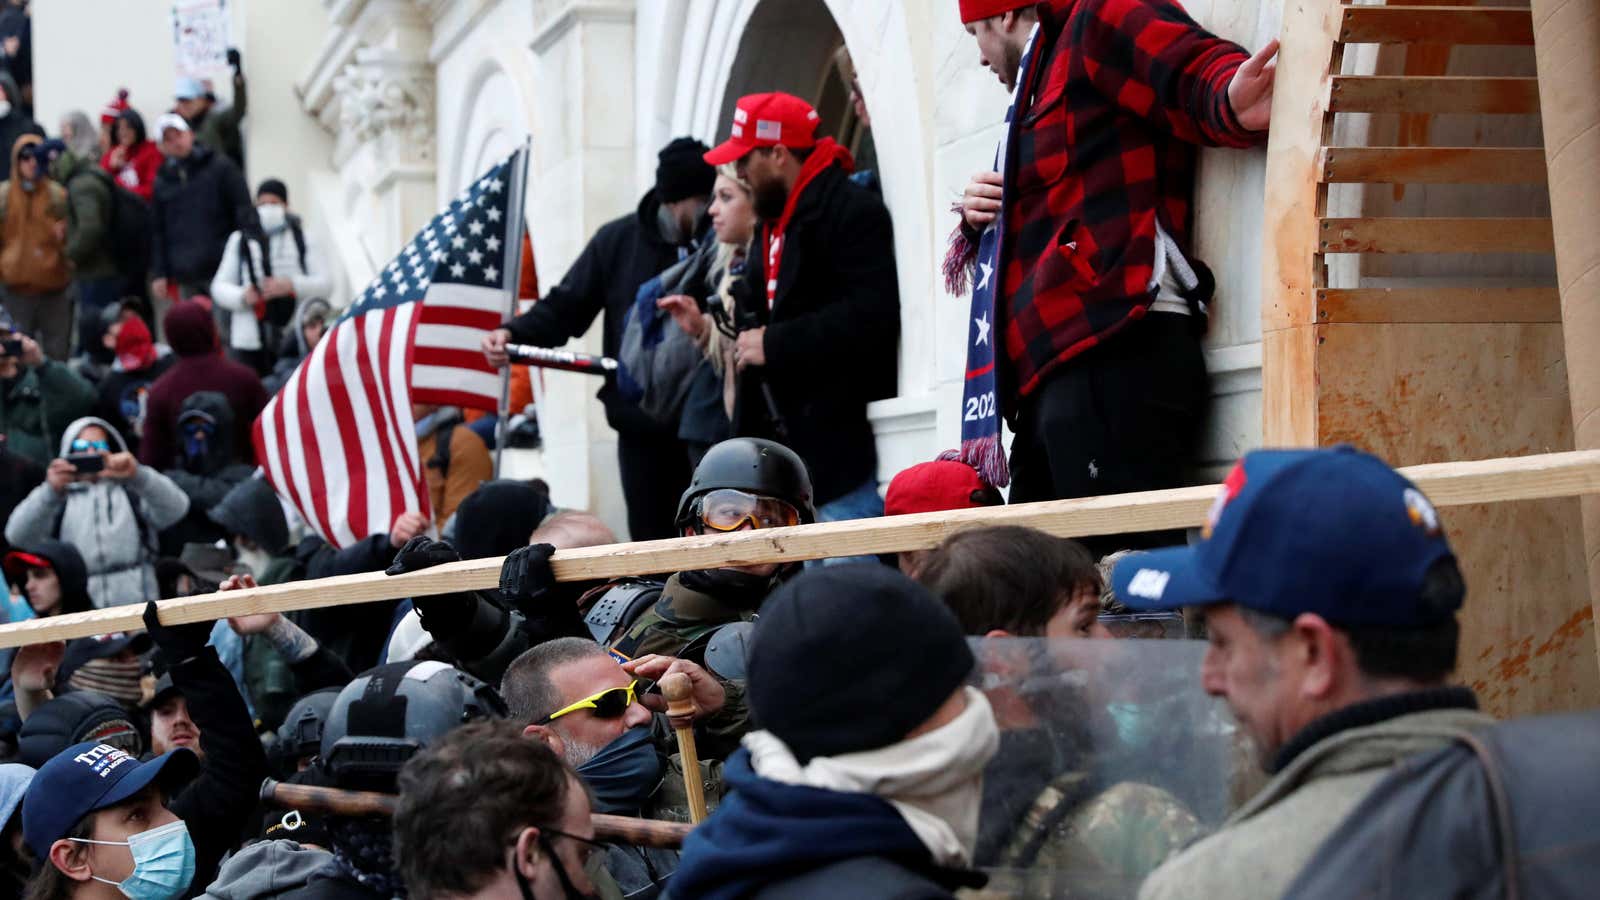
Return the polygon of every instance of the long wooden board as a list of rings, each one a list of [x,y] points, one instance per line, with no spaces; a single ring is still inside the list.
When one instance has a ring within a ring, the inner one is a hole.
[[[1136,532],[1192,527],[1203,523],[1218,486],[1206,486],[942,513],[931,513],[577,549],[556,554],[551,564],[559,581],[584,581],[647,573],[931,549],[959,529],[981,525],[1024,525],[1065,537]],[[502,557],[458,562],[401,576],[368,573],[163,601],[159,604],[163,623],[187,623],[275,611],[281,612],[497,587]],[[1600,494],[1600,450],[1415,466],[1402,470],[1439,506]],[[142,604],[133,604],[0,626],[0,648],[142,628]]]
[[[1492,288],[1456,287],[1318,289],[1317,294],[1317,316],[1320,323],[1472,323],[1515,322],[1522,323],[1561,323],[1560,297],[1555,287],[1514,287]]]
[[[1479,45],[1533,45],[1532,15],[1527,7],[1502,7],[1407,5],[1367,6],[1344,6],[1339,40],[1348,43]]]
[[[1537,79],[1533,77],[1420,76],[1373,76],[1335,75],[1331,86],[1330,111],[1337,113],[1425,113],[1532,114],[1540,111]]]
[[[1322,180],[1326,183],[1444,184],[1545,184],[1546,165],[1543,148],[1483,147],[1327,147],[1322,152]]]
[[[1548,218],[1524,217],[1511,218],[1375,217],[1371,218],[1325,218],[1321,220],[1319,246],[1323,253],[1552,253],[1554,248],[1553,226]]]

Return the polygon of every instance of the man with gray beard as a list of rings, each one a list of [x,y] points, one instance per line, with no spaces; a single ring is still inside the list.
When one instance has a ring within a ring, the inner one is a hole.
[[[665,698],[644,689],[672,673],[683,673],[691,681],[696,720],[721,710],[726,692],[714,676],[688,660],[650,654],[620,665],[601,645],[588,638],[566,637],[543,642],[521,654],[506,670],[500,689],[512,720],[523,724],[523,736],[544,742],[574,768],[593,794],[594,812],[680,821],[689,821],[681,760],[672,753],[674,736],[665,718]],[[660,897],[679,860],[677,852],[617,845],[608,851],[605,866],[629,898]],[[720,763],[702,761],[700,774],[708,807],[713,807],[721,793]]]

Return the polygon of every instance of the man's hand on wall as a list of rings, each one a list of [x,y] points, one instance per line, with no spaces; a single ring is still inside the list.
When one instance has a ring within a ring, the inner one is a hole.
[[[1245,128],[1256,131],[1267,130],[1270,118],[1276,63],[1275,58],[1279,48],[1279,41],[1275,39],[1263,47],[1238,68],[1228,87],[1228,100],[1237,120]]]

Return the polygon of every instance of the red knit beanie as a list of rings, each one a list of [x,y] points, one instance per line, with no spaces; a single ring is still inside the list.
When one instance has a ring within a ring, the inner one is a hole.
[[[1001,15],[1007,12],[1033,6],[1039,0],[959,0],[959,5],[961,20],[964,25],[977,21]]]

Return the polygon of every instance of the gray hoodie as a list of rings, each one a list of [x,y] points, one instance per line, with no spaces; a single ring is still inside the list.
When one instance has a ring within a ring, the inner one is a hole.
[[[327,851],[310,848],[290,840],[270,840],[245,847],[224,863],[200,900],[253,900],[277,896],[303,888],[314,876],[320,874],[332,876],[338,871],[333,855]]]
[[[156,470],[141,464],[133,477],[121,483],[107,479],[72,483],[65,492],[58,492],[46,482],[39,485],[15,508],[5,526],[5,538],[13,545],[30,545],[45,539],[57,539],[75,546],[84,558],[89,574],[89,595],[96,608],[160,599],[154,566],[157,555],[157,534],[182,519],[189,509],[189,499],[177,485]],[[114,453],[127,451],[122,434],[101,418],[83,417],[70,424],[63,434],[59,456],[67,456],[73,439],[86,427],[96,424],[107,432]]]

